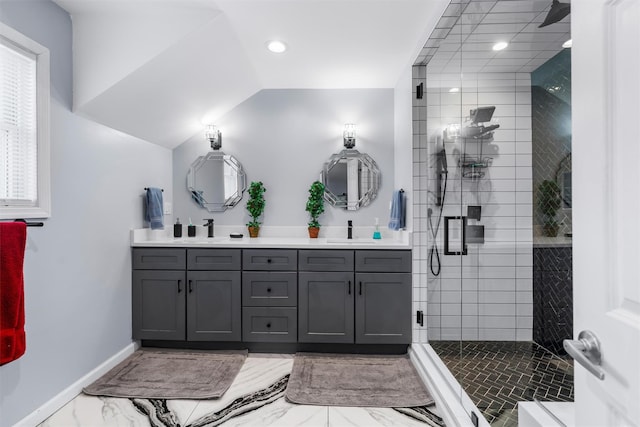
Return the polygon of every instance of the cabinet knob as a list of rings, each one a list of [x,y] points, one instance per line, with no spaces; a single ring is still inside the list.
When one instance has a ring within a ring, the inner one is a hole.
[[[267,288],[267,292],[270,293],[271,293],[271,288]]]
[[[268,328],[272,327],[271,326],[271,323],[267,323],[266,326]]]
[[[267,259],[267,263],[271,263],[273,261],[271,259]]]

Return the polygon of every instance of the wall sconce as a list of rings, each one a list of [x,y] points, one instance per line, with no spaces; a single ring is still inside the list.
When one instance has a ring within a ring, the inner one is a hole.
[[[205,136],[211,143],[211,148],[214,150],[220,150],[222,141],[222,136],[220,130],[214,125],[206,125]]]
[[[344,146],[348,149],[352,149],[355,145],[356,139],[356,128],[355,124],[345,124],[343,135]]]

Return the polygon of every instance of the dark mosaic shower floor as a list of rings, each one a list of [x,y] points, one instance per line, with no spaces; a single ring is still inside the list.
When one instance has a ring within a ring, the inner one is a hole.
[[[573,361],[569,356],[560,357],[531,342],[435,341],[429,343],[449,369],[490,424],[494,427],[517,427],[517,401],[533,401],[534,397],[541,401],[574,401]]]

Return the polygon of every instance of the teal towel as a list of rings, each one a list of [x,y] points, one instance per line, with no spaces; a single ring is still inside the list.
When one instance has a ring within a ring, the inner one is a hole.
[[[391,208],[390,221],[387,227],[392,230],[399,230],[405,228],[405,208],[404,191],[400,190],[397,190],[393,192]]]
[[[163,219],[164,221],[163,212],[163,194],[161,189],[157,188],[153,188],[149,187],[146,192],[146,199],[145,220],[149,223],[151,230],[164,229]]]

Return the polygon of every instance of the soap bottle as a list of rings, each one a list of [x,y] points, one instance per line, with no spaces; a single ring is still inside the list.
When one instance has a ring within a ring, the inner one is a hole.
[[[182,237],[182,225],[180,222],[179,217],[178,219],[177,217],[176,222],[174,225],[174,230],[173,232],[174,238],[178,238]]]
[[[375,228],[373,234],[373,239],[381,239],[381,234],[379,228],[379,218],[375,218]]]

